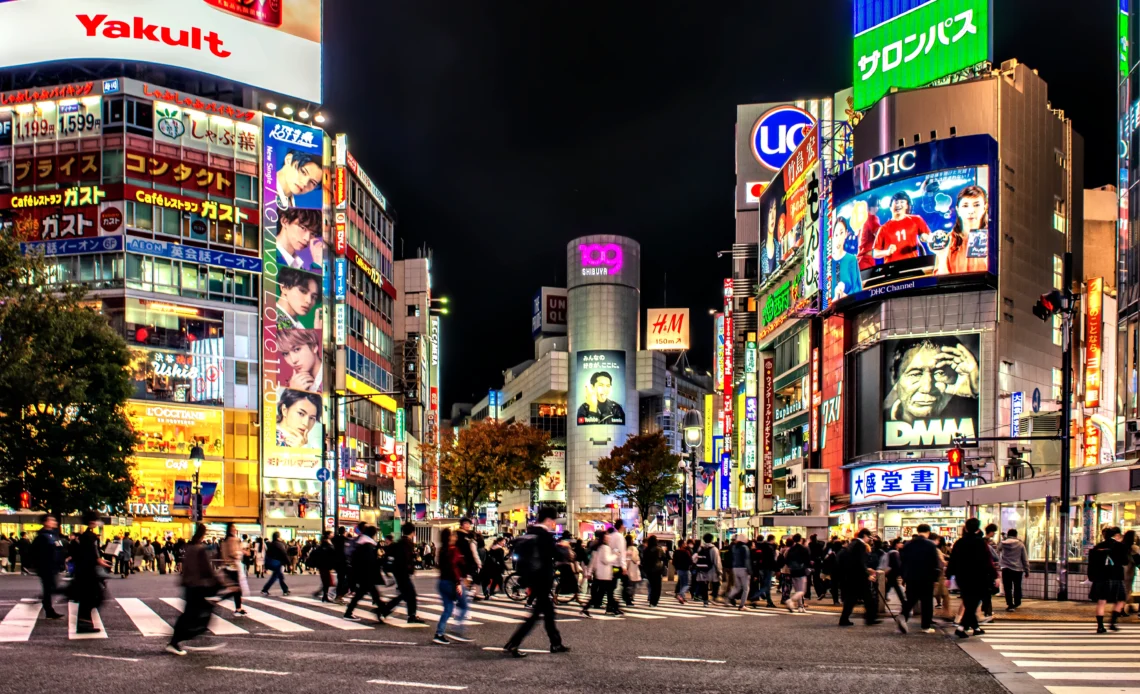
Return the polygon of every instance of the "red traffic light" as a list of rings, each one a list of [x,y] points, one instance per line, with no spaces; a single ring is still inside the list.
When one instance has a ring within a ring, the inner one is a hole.
[[[30,493],[26,491],[22,491],[20,494],[20,505],[22,509],[31,509],[31,500]]]
[[[949,450],[947,456],[949,466],[948,473],[951,478],[958,478],[962,476],[962,464],[964,457],[964,451],[958,447],[954,447]]]

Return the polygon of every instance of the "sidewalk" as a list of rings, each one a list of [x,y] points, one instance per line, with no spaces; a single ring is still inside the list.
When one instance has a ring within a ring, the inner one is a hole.
[[[1060,602],[1053,600],[1025,599],[1016,612],[1005,612],[1005,598],[996,594],[993,598],[994,615],[995,621],[1044,621],[1067,622],[1088,622],[1095,621],[1095,604],[1087,601],[1072,601]],[[833,605],[829,595],[823,602],[813,599],[808,602],[808,610],[815,612],[829,612],[840,613],[842,605]],[[951,595],[951,607],[956,610],[959,604],[958,595]],[[1125,623],[1136,623],[1136,615],[1125,618]],[[899,606],[897,602],[891,601],[891,609],[897,613]],[[861,614],[861,607],[856,610],[857,614]]]

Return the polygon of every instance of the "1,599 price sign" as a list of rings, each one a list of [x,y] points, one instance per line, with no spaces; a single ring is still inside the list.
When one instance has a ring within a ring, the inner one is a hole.
[[[16,144],[39,143],[96,136],[101,135],[102,121],[101,99],[87,103],[72,101],[40,103],[35,106],[34,110],[16,113],[16,120],[13,124],[13,138]]]

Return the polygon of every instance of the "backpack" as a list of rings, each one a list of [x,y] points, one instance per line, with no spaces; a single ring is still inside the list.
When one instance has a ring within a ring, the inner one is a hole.
[[[542,562],[540,557],[537,537],[531,533],[519,538],[513,549],[513,560],[515,571],[519,578],[522,585],[529,585],[538,575],[542,567]]]
[[[1094,581],[1107,579],[1108,568],[1114,565],[1109,552],[1107,548],[1101,548],[1095,547],[1090,550],[1088,558],[1088,578]]]
[[[693,566],[694,570],[701,572],[708,571],[711,567],[712,563],[711,556],[711,546],[705,546],[700,549],[695,556]]]

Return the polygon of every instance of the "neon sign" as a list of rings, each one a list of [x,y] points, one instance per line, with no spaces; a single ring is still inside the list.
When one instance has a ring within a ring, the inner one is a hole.
[[[611,276],[619,274],[623,265],[624,256],[622,247],[614,242],[609,244],[580,244],[579,249],[581,257],[582,276]]]

